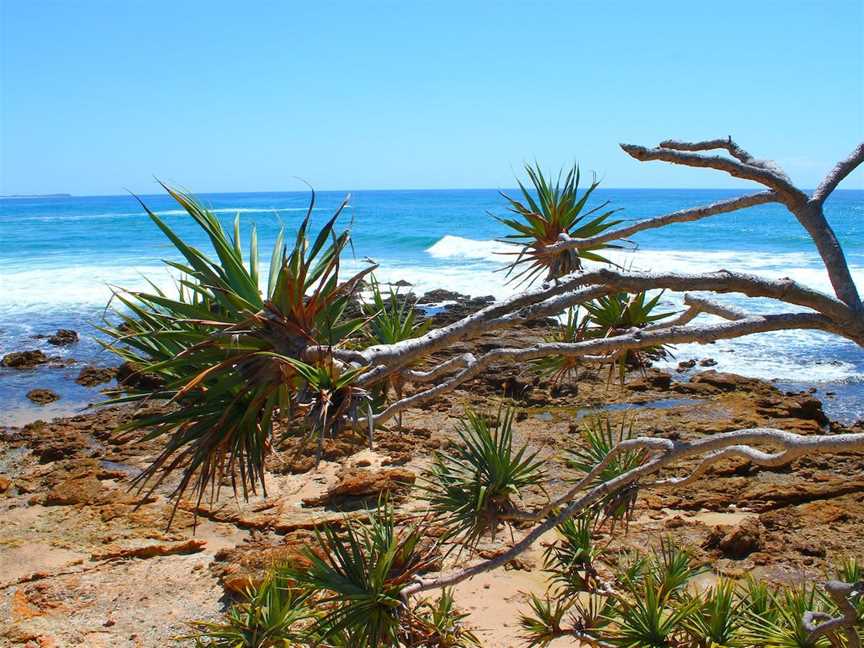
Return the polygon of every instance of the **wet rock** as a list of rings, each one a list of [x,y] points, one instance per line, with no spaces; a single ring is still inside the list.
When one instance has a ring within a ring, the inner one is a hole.
[[[79,341],[79,337],[76,331],[68,329],[59,329],[55,334],[48,337],[47,339],[48,343],[57,346],[66,346],[74,344]]]
[[[29,369],[48,362],[49,358],[42,351],[36,350],[25,350],[27,351],[14,352],[7,354],[2,359],[2,365],[6,367],[17,369]]]
[[[460,293],[443,289],[436,289],[427,292],[418,300],[418,304],[427,304],[438,303],[446,301],[450,301],[467,300],[469,297]]]
[[[397,287],[410,287],[414,285],[409,282],[401,279],[391,284],[392,286]]]
[[[757,518],[751,518],[732,528],[719,526],[714,528],[703,545],[707,549],[716,549],[725,557],[737,560],[741,560],[763,548],[765,529]]]
[[[384,493],[403,492],[409,489],[416,479],[415,472],[402,468],[393,468],[376,472],[354,469],[349,469],[343,472],[340,481],[321,496],[303,499],[303,505],[307,507],[324,506],[338,504],[350,498],[357,498],[376,497]]]
[[[710,367],[718,365],[717,361],[712,358],[704,358],[706,359],[702,359],[699,363],[699,366],[704,367]]]
[[[50,389],[36,388],[27,392],[26,396],[30,401],[40,405],[45,405],[56,401],[60,398],[58,394]]]
[[[75,380],[77,384],[87,387],[91,387],[111,381],[115,376],[118,370],[111,368],[89,366],[82,368]]]
[[[116,371],[116,377],[118,382],[122,385],[146,390],[151,389],[157,389],[163,386],[164,382],[161,377],[155,374],[145,372],[139,367],[133,363],[127,361],[120,365]]]
[[[691,360],[682,361],[678,363],[677,370],[679,372],[683,372],[695,367],[696,363],[696,359],[689,359]]]

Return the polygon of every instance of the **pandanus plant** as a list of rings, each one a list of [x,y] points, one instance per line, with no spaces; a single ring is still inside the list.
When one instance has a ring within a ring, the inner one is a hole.
[[[521,250],[513,253],[517,258],[507,266],[507,276],[511,282],[531,284],[543,274],[548,281],[581,269],[583,260],[609,263],[598,251],[615,245],[590,246],[579,250],[573,249],[550,252],[547,247],[566,238],[586,238],[598,235],[619,223],[611,218],[617,209],[606,209],[608,201],[587,209],[587,202],[600,183],[595,179],[580,195],[579,186],[581,177],[579,167],[575,165],[564,175],[560,173],[554,182],[544,176],[539,165],[525,166],[531,185],[530,190],[519,180],[520,198],[514,198],[502,193],[515,217],[498,218],[499,221],[515,232],[504,237],[501,241],[519,246]]]
[[[367,394],[354,385],[357,373],[333,357],[332,351],[363,326],[363,318],[345,319],[344,309],[373,265],[340,282],[340,255],[351,239],[348,231],[337,232],[335,223],[348,202],[343,202],[313,239],[309,233],[315,198],[314,194],[291,247],[285,244],[283,230],[277,235],[265,289],[260,288],[258,243],[254,226],[251,231],[248,261],[243,260],[239,218],[234,221],[233,238],[223,228],[216,215],[188,194],[163,185],[206,235],[216,254],[216,260],[183,241],[165,221],[141,203],[147,213],[184,260],[164,262],[182,274],[175,297],[153,287],[152,291],[115,290],[115,297],[124,307],[119,324],[106,322],[102,329],[112,340],[107,345],[150,381],[139,388],[134,380],[127,380],[124,394],[108,402],[146,403],[154,399],[169,401],[174,407],[150,413],[143,407],[121,431],[127,435],[147,427],[146,439],[168,437],[161,453],[136,480],[137,486],[155,489],[173,470],[183,470],[174,494],[178,498],[192,485],[199,501],[209,489],[214,495],[225,478],[245,496],[264,485],[264,460],[273,446],[277,422],[285,434],[317,434],[319,442],[346,420],[355,420]]]

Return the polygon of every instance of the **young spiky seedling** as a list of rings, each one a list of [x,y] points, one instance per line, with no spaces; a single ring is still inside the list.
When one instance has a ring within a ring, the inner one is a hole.
[[[554,387],[569,379],[575,379],[580,363],[579,358],[556,355],[551,355],[533,361],[532,365],[538,373],[549,381],[550,385]],[[586,338],[586,331],[590,320],[586,317],[580,317],[579,307],[567,309],[566,319],[556,327],[552,334],[545,336],[544,341],[554,343],[576,343]]]
[[[418,323],[415,311],[416,300],[403,297],[391,286],[386,297],[376,278],[372,275],[370,281],[371,300],[364,301],[363,309],[369,320],[367,328],[366,341],[370,344],[393,344],[417,337],[424,334],[432,323],[430,319]],[[388,399],[390,390],[393,391],[397,400],[402,398],[405,381],[400,372],[393,372],[381,386],[383,399]],[[397,416],[397,427],[402,428],[402,411]]]
[[[309,593],[300,591],[278,573],[273,573],[260,585],[248,588],[244,601],[232,606],[218,622],[192,622],[193,634],[180,638],[194,641],[196,648],[285,648],[300,644],[308,637],[304,629],[314,614]]]
[[[506,267],[507,276],[511,282],[530,284],[543,275],[548,279],[555,279],[580,269],[584,260],[608,263],[606,258],[597,253],[599,249],[617,246],[611,245],[600,245],[578,250],[573,249],[550,253],[546,248],[565,237],[574,238],[586,238],[600,234],[620,222],[610,219],[617,210],[606,210],[608,201],[586,210],[586,204],[599,183],[596,179],[580,195],[580,169],[575,165],[564,174],[560,173],[554,182],[544,176],[538,165],[529,165],[525,167],[532,188],[527,188],[519,181],[521,195],[519,199],[502,194],[516,218],[497,218],[515,233],[504,237],[503,241],[520,246],[521,250],[515,253],[516,259]]]
[[[661,291],[650,298],[646,292],[631,293],[618,292],[587,302],[583,306],[587,312],[587,324],[585,336],[591,339],[613,337],[634,329],[640,329],[670,316],[672,312],[658,312],[658,308],[663,292]],[[667,357],[670,353],[666,346],[661,345],[635,350],[624,350],[611,357],[609,379],[613,378],[616,368],[619,380],[623,383],[628,369],[646,367],[653,361]]]
[[[541,487],[545,476],[541,461],[524,446],[517,450],[513,449],[513,426],[515,410],[502,408],[491,423],[486,416],[470,411],[460,420],[457,429],[459,442],[446,451],[437,453],[428,474],[421,482],[421,497],[428,501],[433,514],[448,527],[450,537],[459,536],[464,546],[471,548],[487,533],[493,536],[503,517],[516,510],[516,503],[524,489],[531,486]]]
[[[304,569],[289,568],[281,572],[304,590],[316,593],[318,605],[327,611],[314,622],[313,632],[324,639],[344,633],[350,634],[352,645],[361,648],[396,645],[412,627],[411,612],[404,607],[400,593],[418,574],[435,564],[437,547],[422,544],[425,534],[420,525],[412,525],[401,529],[397,527],[392,507],[381,503],[364,524],[347,521],[343,532],[326,525],[319,533],[319,543],[323,552],[306,551],[309,567]]]
[[[582,428],[581,435],[583,444],[575,450],[568,451],[567,465],[579,473],[578,479],[589,474],[606,459],[621,442],[634,437],[634,417],[622,416],[618,424],[613,423],[613,418],[607,414],[588,417]],[[634,484],[612,492],[602,498],[600,506],[603,514],[598,521],[602,522],[607,520],[628,522],[633,513],[638,495],[638,484]],[[644,450],[631,450],[617,453],[598,474],[591,484],[607,482],[640,466],[646,459],[647,455]]]

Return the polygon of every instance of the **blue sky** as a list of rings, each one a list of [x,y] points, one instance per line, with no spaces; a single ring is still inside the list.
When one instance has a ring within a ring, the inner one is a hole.
[[[300,2],[158,2],[2,0],[2,113],[0,117],[0,193],[112,194],[155,191],[154,174],[199,192],[296,190],[299,175],[321,189],[507,187],[524,161],[536,159],[550,169],[575,160],[599,173],[608,187],[712,187],[741,185],[715,172],[636,163],[616,148],[619,141],[654,144],[665,138],[708,138],[730,134],[753,154],[778,160],[801,186],[811,186],[864,136],[864,4],[860,0],[709,2]],[[843,187],[864,187],[861,170]]]

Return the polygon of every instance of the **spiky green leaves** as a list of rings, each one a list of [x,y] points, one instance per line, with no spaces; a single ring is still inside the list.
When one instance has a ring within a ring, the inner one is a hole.
[[[314,614],[310,599],[310,593],[301,591],[277,572],[272,574],[261,584],[248,590],[244,601],[232,606],[218,622],[192,622],[194,634],[181,638],[193,640],[197,648],[287,648],[298,645],[307,637],[303,630]]]
[[[622,417],[616,425],[609,415],[588,417],[581,431],[583,444],[568,454],[567,464],[585,477],[606,461],[605,466],[600,470],[590,486],[610,481],[642,465],[648,456],[644,449],[619,451],[615,448],[622,442],[634,437],[633,427],[634,421],[631,417]],[[601,500],[600,505],[604,517],[616,521],[620,520],[626,523],[632,515],[638,494],[638,484],[634,483],[622,489],[616,489]]]
[[[301,570],[289,569],[284,572],[302,589],[318,593],[318,602],[326,611],[315,623],[313,632],[325,640],[329,637],[343,635],[350,637],[349,645],[364,648],[397,645],[411,623],[400,593],[419,573],[433,566],[436,556],[436,546],[422,543],[424,535],[420,527],[416,525],[401,529],[397,527],[391,507],[381,505],[365,524],[348,522],[343,532],[324,526],[319,539],[323,552],[307,551],[310,567]]]
[[[243,259],[239,220],[234,221],[233,236],[226,232],[216,215],[188,194],[165,187],[206,235],[215,253],[215,259],[186,243],[157,215],[145,207],[149,216],[168,238],[185,262],[165,262],[181,274],[176,297],[155,289],[151,292],[116,291],[115,297],[122,306],[120,325],[108,324],[102,329],[113,341],[108,347],[152,378],[149,384],[125,386],[126,394],[108,403],[170,401],[171,407],[136,416],[121,432],[149,428],[146,439],[167,436],[167,443],[152,465],[139,476],[137,484],[154,488],[176,470],[182,473],[174,493],[178,497],[192,487],[200,501],[208,489],[214,494],[225,479],[245,495],[264,485],[264,461],[273,443],[274,420],[281,419],[287,432],[302,432],[313,426],[323,435],[353,411],[362,394],[351,387],[358,372],[344,368],[328,352],[363,326],[364,319],[345,320],[342,313],[369,268],[341,283],[339,278],[340,254],[350,240],[348,231],[336,232],[335,223],[346,203],[342,204],[313,238],[308,233],[315,195],[289,249],[280,231],[272,257],[265,294],[259,289],[258,246],[254,227],[251,234],[248,262]],[[325,350],[305,357],[309,347],[321,347]]]
[[[437,453],[430,471],[421,484],[423,498],[428,501],[433,512],[449,528],[451,535],[459,535],[461,541],[472,547],[486,533],[494,534],[500,522],[516,509],[516,503],[522,491],[530,486],[541,487],[544,477],[543,462],[525,446],[517,450],[513,448],[513,425],[515,411],[502,408],[493,419],[469,410],[456,428],[460,440],[445,452]]]
[[[519,181],[521,196],[519,200],[502,194],[509,204],[509,210],[516,216],[497,219],[516,233],[505,236],[502,241],[520,246],[521,250],[515,254],[517,258],[506,268],[509,281],[530,284],[543,275],[548,279],[557,278],[580,269],[584,260],[609,262],[597,251],[611,245],[600,245],[583,249],[552,252],[545,249],[550,245],[557,243],[563,235],[573,238],[588,238],[602,233],[620,222],[610,219],[616,210],[607,210],[608,201],[586,210],[587,202],[600,183],[595,179],[580,195],[579,189],[580,173],[578,166],[574,166],[563,176],[560,172],[554,183],[545,177],[537,164],[525,166],[531,185],[528,189]]]

